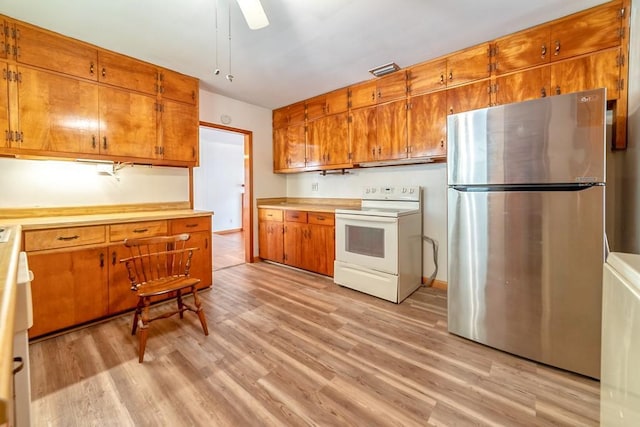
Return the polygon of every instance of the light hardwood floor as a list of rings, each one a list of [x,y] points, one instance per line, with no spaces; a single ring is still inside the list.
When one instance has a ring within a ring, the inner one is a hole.
[[[213,233],[212,238],[213,271],[215,271],[232,266],[233,266],[245,263],[244,244],[244,236],[243,231],[232,232],[234,233],[219,234]]]
[[[182,321],[176,317],[152,323],[143,365],[137,362],[137,340],[129,334],[131,315],[31,344],[34,426],[300,426],[305,425],[344,426],[563,425],[589,426],[599,424],[599,382],[529,361],[447,334],[445,292],[423,287],[398,306],[333,284],[331,280],[264,262],[228,268],[216,272],[213,290],[202,293],[211,335],[204,337],[196,317],[187,313]]]

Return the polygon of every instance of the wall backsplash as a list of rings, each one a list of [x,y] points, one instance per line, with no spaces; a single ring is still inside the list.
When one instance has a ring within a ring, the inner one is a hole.
[[[96,164],[70,161],[49,161],[0,158],[0,187],[2,191],[0,198],[0,208],[62,207],[174,202],[189,201],[189,176],[187,168],[128,165],[117,171],[115,177],[105,173],[100,173]]]
[[[362,190],[364,186],[391,186],[418,185],[422,187],[423,193],[423,235],[428,236],[436,240],[438,244],[438,261],[439,269],[436,280],[447,281],[447,236],[446,163],[440,163],[434,164],[352,169],[346,175],[335,174],[321,175],[317,172],[311,172],[287,175],[287,197],[314,198],[361,198]],[[423,250],[423,277],[430,277],[434,270],[432,246],[424,241]],[[312,185],[317,183],[318,191],[312,191]]]

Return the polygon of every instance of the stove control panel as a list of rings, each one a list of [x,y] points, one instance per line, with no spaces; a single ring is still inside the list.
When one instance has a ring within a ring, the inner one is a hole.
[[[419,186],[382,187],[374,186],[364,187],[362,196],[363,200],[379,200],[402,201],[420,201],[420,192],[421,190]]]

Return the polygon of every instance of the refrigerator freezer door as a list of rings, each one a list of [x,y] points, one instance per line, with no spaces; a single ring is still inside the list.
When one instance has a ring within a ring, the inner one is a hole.
[[[579,191],[535,191],[467,192],[448,189],[449,247],[448,293],[448,326],[450,332],[511,353],[595,378],[600,376],[600,335],[602,272],[604,257],[604,186],[595,186]]]
[[[454,185],[565,184],[592,182],[604,182],[606,94],[605,89],[588,91],[493,107],[452,115],[448,119],[448,185]]]

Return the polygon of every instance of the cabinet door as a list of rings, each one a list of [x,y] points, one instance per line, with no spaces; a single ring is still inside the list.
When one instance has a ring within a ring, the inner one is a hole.
[[[99,88],[100,124],[100,146],[101,154],[151,159],[155,157],[157,136],[156,135],[157,117],[155,97],[115,88],[103,87]]]
[[[284,264],[302,268],[304,264],[304,254],[303,239],[306,234],[307,224],[294,222],[288,222],[284,224]]]
[[[551,67],[546,66],[498,77],[496,80],[495,104],[505,104],[535,99],[551,95],[550,90],[550,73]]]
[[[408,71],[408,82],[409,94],[413,96],[445,88],[446,86],[446,59],[440,59],[419,64],[410,68]]]
[[[373,106],[376,102],[376,80],[371,80],[369,81],[352,86],[349,88],[350,94],[350,105],[351,109],[357,109],[362,107]]]
[[[447,86],[452,86],[466,83],[488,77],[490,76],[490,66],[489,45],[485,43],[465,50],[447,57]]]
[[[166,69],[162,69],[159,74],[161,95],[163,99],[169,99],[185,103],[192,105],[196,105],[198,100],[198,92],[199,84],[197,79]]]
[[[288,124],[288,112],[287,107],[283,107],[275,110],[273,110],[272,117],[272,127],[275,129],[286,128]]]
[[[348,88],[343,88],[326,94],[326,114],[336,114],[340,113],[347,112],[348,108],[349,98]]]
[[[34,279],[32,283],[32,293],[34,324],[28,333],[33,337],[99,318],[107,315],[108,301],[108,289],[107,285],[108,275],[107,256],[105,248],[95,248],[82,250],[43,254],[29,253],[29,260],[30,268],[34,274]]]
[[[165,99],[162,103],[160,125],[161,131],[159,144],[162,148],[162,155],[164,160],[182,161],[194,165],[198,159],[199,131],[199,126],[198,109],[196,105],[182,103]]]
[[[485,81],[462,86],[447,90],[447,103],[449,107],[448,113],[451,114],[487,107],[490,105],[490,83]]]
[[[520,69],[545,64],[549,62],[550,54],[550,26],[543,26],[510,35],[496,40],[495,45],[496,54],[495,65],[496,74],[501,74]]]
[[[400,70],[380,78],[376,81],[376,103],[385,103],[394,100],[405,98],[407,93],[407,89],[406,70]]]
[[[306,144],[306,132],[304,123],[288,126],[287,133],[286,149],[287,157],[287,168],[305,168]]]
[[[302,268],[328,276],[333,276],[333,268],[335,256],[335,250],[334,227],[321,225],[309,224],[306,231],[303,241],[304,252],[305,254]]]
[[[447,114],[446,91],[439,91],[410,98],[410,107],[408,111],[408,134],[409,156],[413,158],[422,157],[437,157],[446,155],[446,138]]]
[[[122,244],[112,245],[108,248],[109,264],[108,295],[108,314],[114,314],[135,308],[137,304],[138,300],[136,292],[131,290],[131,285],[126,267],[120,260],[131,256],[130,251]]]
[[[203,289],[212,285],[212,249],[211,240],[212,238],[211,231],[202,231],[200,232],[195,232],[190,234],[190,238],[186,245],[189,247],[195,247],[200,249],[193,252],[191,264],[190,276],[201,280],[198,289]]]
[[[6,61],[0,61],[0,68],[2,68],[2,77],[0,80],[0,130],[3,134],[0,141],[0,148],[9,148],[11,143],[9,135],[11,128],[9,120],[10,119],[9,112],[9,75],[10,69]]]
[[[619,49],[614,49],[595,54],[557,63],[551,65],[551,90],[553,95],[561,94],[603,87],[607,88],[607,100],[617,99],[619,95],[618,84],[620,70],[618,62]]]
[[[322,117],[326,114],[326,95],[321,95],[310,99],[306,101],[306,116],[308,121],[315,120]]]
[[[324,152],[324,147],[326,143],[326,117],[324,117],[308,122],[307,129],[306,158],[306,167],[316,167],[324,164],[326,155]]]
[[[621,35],[620,30],[622,22],[621,16],[622,2],[614,1],[576,15],[571,18],[551,24],[551,61],[559,60],[611,47],[619,46],[621,42]]]
[[[19,148],[25,150],[61,152],[83,154],[99,154],[98,105],[98,86],[93,83],[26,67],[18,67],[19,79],[17,83],[18,91],[18,113],[19,128],[22,136]]]
[[[9,21],[2,16],[0,16],[0,58],[7,58],[10,54],[10,40],[11,42],[10,33],[10,25]]]
[[[273,166],[274,172],[279,172],[283,171],[287,169],[287,138],[288,130],[287,126],[282,128],[274,128],[273,133]]]
[[[385,104],[378,105],[377,110],[377,155],[378,160],[386,160],[407,158],[407,102],[403,98],[402,100],[392,102]]]
[[[16,62],[41,67],[45,69],[91,80],[97,80],[98,68],[98,56],[96,48],[74,40],[20,23],[15,23],[15,42],[17,46]]]
[[[298,124],[303,124],[306,118],[306,106],[304,100],[295,104],[290,105],[287,110],[288,120],[288,125]]]
[[[269,260],[280,263],[284,263],[284,244],[283,235],[284,225],[282,222],[266,221],[259,221],[259,256],[263,259]]]
[[[338,165],[349,164],[349,146],[348,123],[348,112],[339,114],[335,114],[328,116],[323,119],[326,136],[323,141],[325,156],[325,165]]]
[[[156,95],[158,88],[158,75],[157,68],[150,64],[121,55],[104,51],[99,51],[98,55],[99,67],[99,81],[108,84],[152,95]]]
[[[376,128],[377,122],[377,116],[376,107],[369,107],[352,110],[350,114],[350,144],[352,155],[352,162],[357,163],[375,160],[377,156],[377,132]]]

